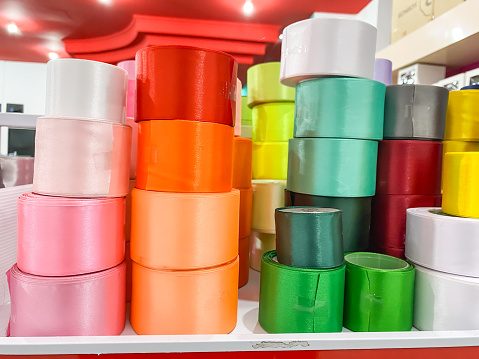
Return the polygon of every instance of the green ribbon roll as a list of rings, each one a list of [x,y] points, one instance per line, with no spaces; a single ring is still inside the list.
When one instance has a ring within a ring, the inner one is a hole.
[[[312,207],[286,207],[282,208],[277,208],[275,212],[276,232],[276,249],[278,262],[285,265],[300,268],[324,269],[337,267],[343,265],[344,261],[344,256],[342,232],[342,218],[341,211],[337,209]]]
[[[370,140],[336,139],[326,138],[294,138],[289,141],[289,148],[287,182],[287,189],[294,192],[323,196],[340,197],[366,197],[375,195],[378,142]]]
[[[321,137],[383,140],[384,110],[386,87],[383,83],[367,79],[359,78],[333,77],[327,78],[314,79],[298,83],[296,90],[296,114],[294,124],[294,137]]]
[[[242,97],[241,98],[241,125],[251,126],[252,124],[252,110],[248,107],[247,98],[248,97],[244,96]]]
[[[332,269],[309,269],[289,267],[278,263],[276,259],[276,251],[269,251],[262,256],[260,283],[259,314],[259,322],[263,329],[270,333],[305,333],[338,332],[342,331],[345,272],[345,265]]]
[[[382,254],[362,252],[357,252],[345,255],[346,267],[346,278],[344,312],[344,326],[349,329],[355,331],[375,332],[380,331],[411,331],[413,320],[413,308],[415,273],[415,269],[413,265],[401,259]]]
[[[285,142],[292,138],[293,138],[294,116],[295,107],[294,103],[267,103],[254,106],[252,110],[252,138],[253,142]]]

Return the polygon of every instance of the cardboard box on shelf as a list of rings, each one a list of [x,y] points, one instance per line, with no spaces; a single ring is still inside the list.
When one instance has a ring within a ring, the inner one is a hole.
[[[462,3],[467,0],[434,0],[434,9],[433,13],[435,18],[445,13],[454,7]]]
[[[391,28],[391,43],[396,41],[419,28],[432,20],[435,0],[394,0],[393,2]],[[448,1],[450,0],[443,0]]]
[[[479,85],[479,68],[478,68],[468,71],[465,72],[465,86],[475,85]]]
[[[454,91],[459,90],[463,87],[465,86],[465,73],[462,73],[455,75],[439,81],[433,84],[433,85],[447,88],[450,91]]]
[[[398,75],[397,84],[415,84],[430,85],[436,82],[445,78],[446,70],[446,66],[435,65],[419,64],[415,64],[399,70]]]

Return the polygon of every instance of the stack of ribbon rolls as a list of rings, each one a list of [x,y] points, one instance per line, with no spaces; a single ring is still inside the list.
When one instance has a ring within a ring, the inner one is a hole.
[[[251,139],[252,137],[252,112],[248,105],[248,101],[247,96],[242,96],[241,99],[241,137]]]
[[[286,184],[288,153],[288,141],[293,134],[295,90],[279,83],[280,62],[272,62],[255,65],[249,68],[247,72],[248,96],[248,105],[252,110],[252,129],[253,151],[252,165],[253,191],[252,229],[250,247],[250,264],[253,269],[260,271],[262,254],[275,248],[275,238],[274,209],[284,206],[284,197],[283,193]]]
[[[379,145],[376,195],[373,199],[371,225],[371,250],[401,258],[404,256],[406,225],[406,209],[414,207],[428,207],[441,205],[441,188],[442,140],[444,133],[449,90],[440,87],[423,85],[393,85],[387,87],[386,92],[384,127],[384,140]]]
[[[238,242],[240,191],[232,189],[233,140],[236,109],[235,91],[237,79],[237,61],[231,56],[221,52],[190,47],[174,46],[156,46],[141,49],[136,56],[138,137],[137,182],[132,194],[131,250],[132,272],[131,324],[137,334],[222,334],[231,332],[236,325],[239,266],[238,255]]]
[[[377,149],[383,134],[384,101],[386,85],[373,79],[376,30],[372,25],[359,20],[320,18],[302,21],[286,27],[284,31],[281,68],[281,83],[290,86],[296,86],[296,109],[294,123],[294,138],[289,141],[289,148],[286,205],[299,206],[313,206],[335,208],[342,210],[344,248],[346,252],[364,250],[368,248],[371,204],[371,198],[375,192]],[[340,47],[336,46],[338,42],[345,43]],[[309,49],[300,52],[296,49]]]
[[[125,280],[126,276],[125,253],[125,197],[128,192],[129,163],[132,131],[125,123],[127,73],[118,67],[98,62],[72,59],[51,60],[47,66],[46,117],[37,118],[33,192],[18,198],[18,262],[8,273],[11,299],[10,336],[118,335],[123,331],[125,322]]]

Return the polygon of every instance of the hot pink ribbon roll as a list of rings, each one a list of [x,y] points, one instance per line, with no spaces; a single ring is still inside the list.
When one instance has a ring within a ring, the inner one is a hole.
[[[136,85],[135,64],[135,60],[128,60],[124,61],[118,63],[117,66],[127,71],[128,75],[127,101],[126,110],[126,116],[134,118],[135,106],[135,97]]]
[[[75,275],[101,271],[115,266],[121,263],[125,257],[125,249],[124,245],[125,235],[124,229],[125,219],[125,198],[84,199],[46,196],[29,193],[21,196],[18,201],[17,265],[21,271],[35,275],[44,276],[60,276]]]
[[[7,336],[18,337],[63,336],[94,336],[119,335],[123,331],[125,323],[125,289],[126,267],[125,262],[108,270],[85,275],[65,277],[47,277],[35,276],[22,272],[15,264],[7,273],[11,299],[11,314]]]
[[[42,117],[37,119],[35,147],[35,154],[33,192],[47,195],[71,197],[122,197],[127,195],[129,183],[131,141],[132,129],[128,126],[112,122],[83,119]]]

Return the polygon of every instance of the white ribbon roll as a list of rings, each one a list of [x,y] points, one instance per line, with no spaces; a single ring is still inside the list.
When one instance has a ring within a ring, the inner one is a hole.
[[[253,193],[252,216],[252,229],[264,233],[275,233],[275,209],[284,206],[284,191],[286,187],[286,180],[256,180],[252,180]]]
[[[427,268],[452,274],[475,277],[479,277],[479,219],[456,217],[442,213],[440,208],[409,208],[407,212],[405,256],[411,261]]]
[[[373,79],[376,47],[376,28],[368,23],[356,19],[334,18],[315,18],[294,23],[286,27],[283,32],[281,60],[280,82],[284,85],[294,87],[298,82],[309,79],[326,76],[346,76]]]
[[[128,83],[127,72],[119,67],[100,62],[76,59],[58,59],[49,61],[47,65],[46,116],[53,117],[88,118],[98,120],[105,120],[124,124],[126,117],[126,98]]]

